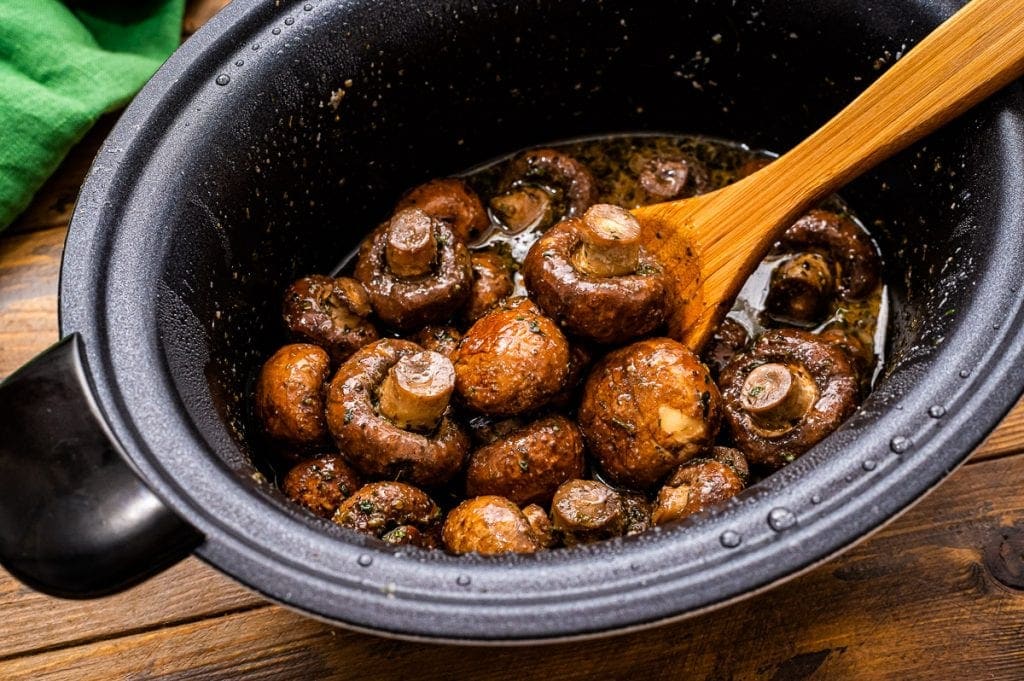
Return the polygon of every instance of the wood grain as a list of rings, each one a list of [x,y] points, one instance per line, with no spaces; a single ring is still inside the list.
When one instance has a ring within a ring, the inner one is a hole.
[[[1006,578],[1006,565],[997,565],[1000,545],[1024,546],[1024,491],[1020,484],[1020,461],[1007,459],[971,466],[887,529],[832,562],[773,591],[698,618],[624,636],[537,648],[466,648],[397,642],[335,629],[273,606],[0,663],[0,679],[186,678],[191,679],[357,679],[411,678],[538,679],[643,678],[767,679],[844,678],[898,679],[989,678],[1019,679],[1024,671],[1024,577]],[[1024,567],[1021,555],[1013,555],[1010,569]]]

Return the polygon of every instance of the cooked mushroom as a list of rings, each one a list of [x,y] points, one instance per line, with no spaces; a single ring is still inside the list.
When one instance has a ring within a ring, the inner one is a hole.
[[[613,484],[640,490],[650,488],[681,464],[692,458],[712,444],[720,422],[720,395],[707,369],[691,351],[681,344],[666,338],[655,338],[641,341],[610,353],[594,368],[585,386],[578,419],[589,450]]]
[[[536,536],[529,521],[517,505],[501,496],[482,496],[464,501],[448,513],[442,532],[442,537],[445,547],[454,554],[462,554],[474,552],[485,555],[493,555],[509,553],[534,553],[543,547],[541,540]]]
[[[841,299],[859,298],[868,294],[877,286],[879,279],[879,256],[870,238],[851,218],[828,211],[816,209],[801,218],[784,232],[781,241],[784,247],[803,250],[819,249],[827,253],[839,273],[836,290]]]
[[[650,502],[641,494],[629,492],[619,492],[622,498],[625,522],[623,534],[627,536],[633,536],[644,532],[652,526],[652,510]]]
[[[749,336],[744,326],[734,319],[727,317],[722,322],[708,341],[702,353],[702,359],[708,366],[713,376],[717,377],[721,371],[735,356],[746,348],[749,342]]]
[[[818,335],[822,340],[838,347],[845,352],[860,376],[862,387],[870,382],[871,374],[875,361],[875,357],[870,345],[861,340],[858,333],[840,326],[830,326]]]
[[[443,321],[453,316],[468,300],[472,278],[469,254],[463,243],[457,239],[448,225],[415,208],[408,208],[396,213],[389,222],[377,229],[362,244],[353,275],[366,287],[374,310],[383,322],[400,330],[408,330],[430,323]]]
[[[455,364],[456,390],[467,406],[481,413],[500,415],[515,415],[543,406],[563,388],[569,373],[569,343],[555,323],[541,314],[538,308],[526,298],[510,299],[477,321],[468,331],[460,343]]]
[[[437,532],[430,534],[426,534],[415,526],[411,525],[400,525],[382,535],[380,538],[385,543],[397,546],[411,545],[426,549],[432,549],[437,548],[438,543]]]
[[[412,336],[410,340],[421,346],[424,350],[429,350],[445,356],[454,363],[455,357],[462,335],[456,327],[449,325],[429,325],[423,327]]]
[[[449,225],[457,238],[464,243],[470,243],[478,238],[490,224],[486,210],[478,196],[465,181],[455,178],[444,178],[431,180],[411,190],[403,196],[396,206],[396,212],[409,208],[418,208],[431,217],[445,222]]]
[[[750,477],[749,466],[745,455],[739,450],[731,447],[719,446],[715,446],[710,451],[710,458],[729,467],[736,475],[744,485],[748,484]]]
[[[550,519],[542,507],[536,504],[530,504],[522,509],[522,513],[527,519],[535,535],[543,548],[552,548],[556,543],[556,541]]]
[[[549,401],[547,406],[553,409],[573,409],[579,403],[579,394],[584,380],[590,367],[594,361],[595,353],[589,346],[573,342],[570,346],[570,355],[567,376],[562,390]]]
[[[778,468],[795,459],[838,427],[856,408],[858,401],[858,375],[844,351],[812,334],[791,329],[766,332],[748,352],[739,356],[723,370],[720,380],[727,422],[734,441],[752,462]]]
[[[706,169],[696,160],[681,154],[651,156],[644,154],[633,157],[630,161],[630,167],[636,174],[638,183],[644,194],[642,203],[652,203],[689,197],[706,191],[708,184],[708,175]]]
[[[473,276],[469,301],[462,315],[468,323],[473,323],[493,308],[498,303],[512,294],[514,290],[513,276],[508,259],[494,252],[488,251],[479,251],[471,254],[471,264]]]
[[[335,513],[342,502],[359,488],[359,480],[354,470],[337,454],[326,454],[313,459],[300,462],[289,470],[282,483],[282,491],[292,500],[319,516],[329,518]]]
[[[283,319],[291,334],[298,339],[322,346],[329,352],[335,363],[340,363],[360,347],[378,339],[378,333],[372,322],[368,319],[372,312],[369,296],[364,287],[356,280],[345,277],[334,278],[321,275],[312,275],[297,280],[285,292],[283,307]]]
[[[741,478],[730,465],[711,459],[691,460],[679,467],[666,482],[659,492],[652,515],[652,523],[659,525],[686,517],[729,499],[742,491],[744,484]]]
[[[836,286],[832,263],[818,252],[799,253],[784,260],[772,271],[768,293],[764,305],[765,313],[774,321],[792,325],[813,326],[821,322],[829,311]]]
[[[448,401],[454,384],[454,370],[447,358],[404,340],[384,339],[361,349],[339,368],[329,387],[326,414],[331,434],[354,467],[367,477],[398,479],[425,486],[442,484],[451,478],[461,467],[469,447],[469,438],[452,417]]]
[[[304,449],[325,442],[327,433],[324,418],[324,384],[327,379],[330,367],[330,359],[326,351],[317,346],[309,344],[290,344],[281,348],[265,362],[261,370],[256,387],[256,410],[263,425],[264,431],[271,439],[290,447]]]
[[[539,149],[525,152],[510,163],[499,188],[499,195],[491,200],[491,208],[509,231],[516,232],[535,227],[543,229],[559,219],[580,215],[597,200],[596,183],[590,171],[583,164],[563,152],[552,149]]]
[[[466,472],[466,496],[496,495],[502,496],[520,505],[532,503],[548,503],[559,485],[568,480],[581,477],[584,469],[582,434],[574,423],[564,416],[552,415],[532,422],[498,440],[475,451],[470,457]]]
[[[551,509],[552,526],[561,537],[567,547],[622,535],[626,528],[626,512],[623,498],[617,491],[598,481],[577,479],[569,481],[560,486],[554,496]]]
[[[333,517],[333,521],[341,526],[380,538],[385,537],[399,528],[415,528],[419,536],[413,536],[406,530],[406,537],[418,539],[416,545],[429,549],[435,545],[442,515],[441,510],[426,493],[415,487],[399,482],[375,482],[363,486],[342,503]],[[394,544],[397,537],[393,533],[389,541]]]
[[[548,231],[532,246],[523,263],[522,271],[527,289],[540,307],[570,333],[600,343],[621,343],[651,332],[662,324],[667,313],[665,276],[657,262],[643,251],[640,245],[640,225],[627,210],[608,204],[597,204],[586,211],[582,218],[563,221]]]

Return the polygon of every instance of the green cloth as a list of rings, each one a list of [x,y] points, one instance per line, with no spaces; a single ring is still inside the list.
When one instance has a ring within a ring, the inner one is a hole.
[[[32,197],[72,147],[102,115],[126,104],[179,44],[185,0],[93,0],[73,2],[70,7],[57,0],[0,0],[0,229],[7,227],[30,202]]]

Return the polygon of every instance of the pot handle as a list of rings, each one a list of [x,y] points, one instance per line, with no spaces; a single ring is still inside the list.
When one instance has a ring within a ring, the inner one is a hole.
[[[49,348],[0,384],[0,563],[16,578],[37,591],[65,598],[94,598],[126,589],[183,559],[203,540],[201,535],[172,512],[143,484],[123,455],[94,398],[80,336],[74,333]]]

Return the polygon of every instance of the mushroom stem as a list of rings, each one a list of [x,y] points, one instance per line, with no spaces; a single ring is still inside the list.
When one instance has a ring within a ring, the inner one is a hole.
[[[388,267],[396,276],[410,278],[424,275],[431,271],[438,249],[434,234],[433,221],[424,211],[414,208],[409,208],[396,213],[389,222],[387,233],[385,255]]]
[[[818,398],[818,389],[812,377],[800,367],[776,363],[769,363],[760,366],[751,371],[744,383],[740,399],[743,408],[765,424],[788,425],[786,423],[802,416]]]
[[[597,277],[611,277],[632,274],[639,264],[640,234],[640,225],[632,214],[622,208],[609,204],[596,204],[587,210],[583,217],[580,230],[581,246],[574,259],[574,265],[582,272]]]
[[[435,428],[446,410],[455,382],[454,368],[449,359],[437,352],[425,351],[403,357],[391,368],[380,389],[379,396],[379,412],[402,429],[428,431]]]
[[[506,230],[514,234],[539,226],[549,217],[552,209],[552,199],[549,193],[539,187],[527,185],[494,197],[490,202],[490,206]]]

